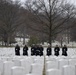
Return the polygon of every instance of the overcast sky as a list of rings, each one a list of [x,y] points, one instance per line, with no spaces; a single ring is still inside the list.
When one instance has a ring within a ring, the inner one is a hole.
[[[66,0],[72,4],[76,5],[76,0]],[[21,0],[21,2],[25,2],[25,0]]]

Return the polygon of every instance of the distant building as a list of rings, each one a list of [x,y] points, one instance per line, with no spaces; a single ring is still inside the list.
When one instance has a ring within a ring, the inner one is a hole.
[[[23,44],[28,44],[29,39],[28,35],[27,37],[20,36],[16,36],[15,39],[18,45],[19,44],[21,46],[23,46]]]

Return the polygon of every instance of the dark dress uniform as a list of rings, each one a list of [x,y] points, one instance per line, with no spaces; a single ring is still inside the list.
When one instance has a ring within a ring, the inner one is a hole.
[[[40,49],[39,46],[36,46],[35,49],[35,54],[37,57],[40,53]]]
[[[60,48],[58,46],[54,48],[54,50],[55,54],[53,55],[58,56],[59,56],[59,54]]]
[[[23,48],[23,55],[27,55],[28,57],[28,47],[25,45]]]
[[[15,55],[21,56],[20,55],[20,49],[19,45],[16,45],[15,50]]]
[[[48,53],[45,55],[49,56],[52,55],[52,51],[51,47],[48,47],[46,52]]]
[[[62,49],[62,54],[63,56],[67,56],[67,47],[65,45]]]
[[[42,56],[43,56],[43,51],[44,49],[41,45],[39,49],[40,51],[39,55]]]
[[[35,54],[35,50],[36,50],[35,46],[32,46],[31,49],[31,56],[34,56]]]

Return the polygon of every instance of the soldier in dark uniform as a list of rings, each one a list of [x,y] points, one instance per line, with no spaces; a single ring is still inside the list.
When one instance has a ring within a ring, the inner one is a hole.
[[[36,45],[35,48],[35,55],[38,56],[40,52],[40,50],[39,45]]]
[[[65,44],[63,48],[62,46],[62,54],[63,56],[67,56],[67,46]]]
[[[49,45],[46,52],[48,53],[46,55],[50,56],[51,54],[52,56],[52,50],[50,45]]]
[[[58,56],[59,56],[60,47],[59,49],[58,45],[56,45],[56,47],[54,49],[55,54],[53,55]]]
[[[39,55],[42,56],[43,56],[43,51],[44,49],[41,44],[39,47]]]
[[[23,55],[27,55],[28,57],[28,47],[25,45],[23,48]]]
[[[35,55],[35,51],[36,49],[34,43],[31,47],[31,56],[34,56]]]
[[[15,55],[21,56],[20,55],[20,46],[17,44],[15,48]]]

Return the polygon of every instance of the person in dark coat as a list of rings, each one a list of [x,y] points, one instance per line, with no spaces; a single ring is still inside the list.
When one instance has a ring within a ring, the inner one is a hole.
[[[39,45],[36,45],[35,48],[35,55],[38,56],[39,56],[40,50]]]
[[[23,55],[27,55],[28,57],[28,48],[26,44],[23,48]]]
[[[54,52],[55,57],[56,56],[60,56],[59,55],[60,48],[59,48],[57,44],[55,48],[54,49],[55,54]]]
[[[31,47],[31,56],[34,56],[35,55],[35,51],[36,49],[34,43]]]
[[[52,50],[50,45],[49,45],[46,51],[48,53],[45,55],[49,56],[52,55]]]
[[[62,54],[63,56],[67,56],[67,46],[65,44],[63,48],[62,46]]]
[[[39,47],[39,55],[42,56],[43,56],[43,51],[44,49],[41,44]]]
[[[15,55],[20,56],[20,46],[17,44],[15,48]]]

